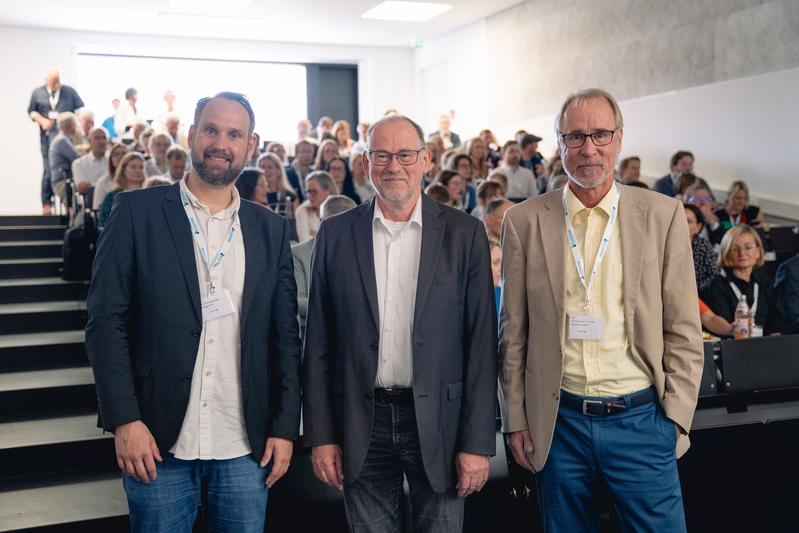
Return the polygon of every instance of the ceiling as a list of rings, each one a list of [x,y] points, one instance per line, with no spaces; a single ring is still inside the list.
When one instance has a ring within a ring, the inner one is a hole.
[[[360,15],[383,0],[254,0],[241,10],[235,7],[241,0],[197,0],[193,2],[182,0],[30,0],[21,2],[4,2],[0,17],[0,25],[119,33],[237,39],[283,42],[369,46],[385,46],[406,47],[416,40],[428,41],[518,4],[521,0],[434,0],[454,5],[451,10],[427,22],[398,22],[361,19]]]

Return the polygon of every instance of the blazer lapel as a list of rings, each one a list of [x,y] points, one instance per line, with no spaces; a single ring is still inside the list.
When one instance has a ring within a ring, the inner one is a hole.
[[[565,277],[564,250],[564,241],[566,237],[566,231],[563,216],[563,211],[559,202],[555,205],[554,201],[549,201],[544,204],[545,209],[538,212],[538,228],[542,240],[544,257],[553,298],[558,316],[564,317],[564,305],[566,288]]]
[[[376,279],[374,267],[373,234],[374,198],[370,204],[360,209],[359,218],[352,226],[354,241],[356,243],[355,252],[366,297],[374,320],[375,328],[379,330],[379,319],[378,312]]]
[[[636,305],[636,301],[642,273],[647,207],[641,202],[636,202],[634,196],[632,188],[623,187],[619,202],[619,218],[618,222],[620,229],[623,270],[624,312],[630,338],[632,338],[633,319]]]
[[[179,190],[179,184],[173,184],[167,193],[162,207],[164,211],[167,222],[177,253],[179,261],[193,306],[197,320],[202,324],[199,283],[194,252],[194,245],[188,220],[181,202]]]
[[[446,222],[440,218],[441,209],[437,206],[435,202],[426,195],[422,193],[422,239],[416,295],[413,326],[415,330],[430,291],[431,286],[436,270],[445,234]]]
[[[244,335],[246,321],[253,297],[259,273],[263,273],[264,267],[262,260],[265,256],[263,249],[265,239],[259,237],[256,221],[253,216],[252,210],[246,208],[242,200],[239,212],[240,227],[245,253],[246,263],[242,299],[242,310],[240,319],[241,329],[241,334]]]

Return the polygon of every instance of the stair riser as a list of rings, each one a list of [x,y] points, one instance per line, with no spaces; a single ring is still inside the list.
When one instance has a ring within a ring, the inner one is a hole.
[[[37,240],[59,240],[64,238],[65,228],[61,227],[14,228],[4,229],[0,225],[0,242],[36,241]]]
[[[0,418],[9,419],[22,417],[55,414],[68,410],[76,410],[97,409],[96,389],[93,384],[86,385],[40,389],[18,391],[0,392]]]
[[[84,343],[6,348],[0,349],[0,372],[23,371],[59,367],[79,366],[88,364]]]
[[[62,263],[43,263],[21,264],[0,264],[0,279],[34,278],[47,277],[61,277]]]
[[[36,446],[4,450],[0,450],[0,471],[3,475],[0,479],[0,490],[5,481],[12,481],[16,478],[34,476],[42,474],[54,474],[60,472],[101,469],[111,471],[117,469],[113,439],[94,439],[90,440],[51,445]]]
[[[42,245],[4,246],[0,246],[0,259],[26,259],[41,258],[62,257],[63,244],[53,244],[51,245]]]
[[[11,334],[36,333],[41,332],[84,329],[87,321],[87,314],[85,310],[63,311],[41,313],[24,313],[9,315],[0,315],[0,335]]]
[[[7,216],[0,216],[0,227],[15,226],[23,226],[44,225],[48,226],[64,224],[66,222],[59,216],[20,215],[9,215]]]
[[[78,300],[85,299],[88,291],[88,285],[83,283],[68,283],[70,284],[40,285],[31,285],[9,286],[0,287],[0,302],[7,303],[21,303],[55,301],[72,300]]]

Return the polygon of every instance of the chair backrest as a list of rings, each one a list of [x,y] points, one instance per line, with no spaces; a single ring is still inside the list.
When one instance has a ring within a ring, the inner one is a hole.
[[[737,394],[758,391],[799,387],[799,335],[783,335],[740,340],[722,340],[721,354],[724,384],[728,393]]]
[[[715,349],[717,342],[704,341],[704,361],[702,377],[700,383],[699,396],[702,397],[718,394],[718,389],[716,375],[716,366],[714,358]]]
[[[799,253],[799,225],[795,226],[791,226],[775,227],[771,228],[769,237],[771,244],[771,248],[776,252],[780,253],[795,254]]]

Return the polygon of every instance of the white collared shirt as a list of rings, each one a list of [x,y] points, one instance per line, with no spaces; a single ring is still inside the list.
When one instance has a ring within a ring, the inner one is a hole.
[[[538,183],[533,173],[528,169],[520,165],[512,167],[503,163],[500,167],[499,171],[506,176],[508,187],[506,197],[511,199],[516,198],[529,198],[538,195]]]
[[[241,386],[241,369],[240,318],[245,270],[245,252],[241,230],[237,231],[223,262],[209,273],[197,245],[193,242],[201,298],[208,296],[212,280],[218,289],[228,289],[233,301],[236,312],[203,324],[191,385],[190,397],[183,423],[178,439],[170,451],[179,459],[188,460],[230,459],[246,455],[251,452],[245,426]],[[227,208],[213,215],[190,191],[182,179],[179,186],[186,193],[195,216],[206,239],[210,257],[215,257],[237,215],[240,205],[239,193],[233,187],[233,200]],[[192,238],[188,229],[186,238]]]
[[[376,388],[407,387],[412,386],[412,340],[416,293],[422,242],[422,202],[420,196],[408,222],[389,221],[384,215],[378,202],[375,202],[373,222],[373,249],[379,313],[379,352]]]
[[[99,158],[96,157],[90,152],[82,156],[72,162],[72,170],[73,178],[76,184],[84,182],[94,185],[100,178],[108,173],[108,159],[105,155]]]

